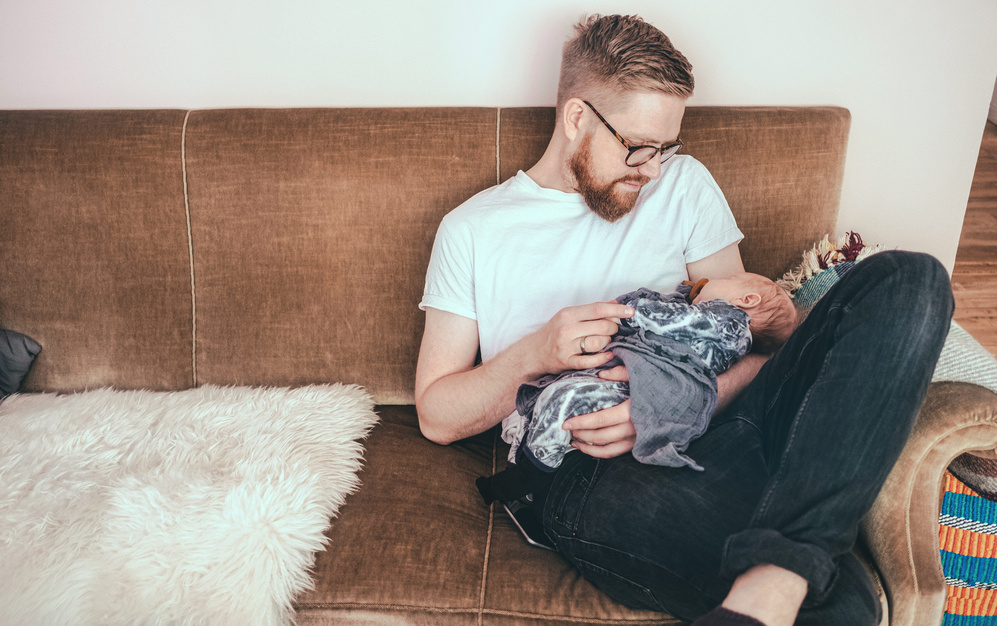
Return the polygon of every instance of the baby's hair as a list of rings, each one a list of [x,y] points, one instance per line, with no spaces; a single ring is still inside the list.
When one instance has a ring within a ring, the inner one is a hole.
[[[787,341],[797,325],[798,317],[796,308],[788,293],[771,280],[760,275],[747,273],[745,277],[761,298],[761,303],[752,309],[749,327],[752,335],[752,352],[767,354],[774,353]]]

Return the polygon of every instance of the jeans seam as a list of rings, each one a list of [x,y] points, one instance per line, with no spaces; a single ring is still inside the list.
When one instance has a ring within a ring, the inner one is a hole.
[[[705,596],[708,595],[703,589],[689,581],[686,577],[679,574],[671,569],[660,564],[629,552],[606,544],[581,539],[573,536],[572,540],[581,544],[609,550],[625,555],[633,559],[660,569],[666,571],[673,576],[682,580]],[[610,570],[602,566],[598,566],[603,569]],[[627,577],[617,574],[623,579]],[[640,586],[644,586],[634,582]]]
[[[659,611],[666,612],[670,612],[668,608],[663,605],[649,588],[642,584],[632,580],[626,576],[622,575],[618,572],[581,558],[575,558],[576,564],[583,564],[584,567],[602,571],[626,583],[639,590]]]
[[[554,502],[560,503],[558,510],[551,509],[549,513],[552,522],[550,530],[560,537],[568,537],[555,531],[555,522],[568,530],[572,537],[576,536],[581,516],[602,464],[602,459],[596,459],[596,464],[592,474],[592,480],[588,480],[580,473],[572,469],[574,475],[566,489],[556,484],[557,490],[552,487],[545,499],[542,515],[542,520],[547,516],[547,507],[552,507]],[[576,489],[576,484],[583,481],[588,483],[585,487],[576,513],[569,520],[566,516],[561,520],[567,495]],[[546,533],[547,524],[542,522]]]
[[[778,469],[771,479],[769,487],[760,501],[753,517],[753,522],[766,513],[773,493],[784,475],[784,465],[781,461],[787,456],[793,445],[799,426],[801,415],[808,406],[813,387],[821,377],[826,367],[831,351],[828,351],[825,355],[814,381],[802,400],[791,425],[780,459],[780,464]],[[801,355],[806,349],[827,327],[827,320],[835,310],[840,310],[840,307],[835,307],[828,310],[828,314],[820,333],[814,333],[800,351]],[[775,395],[776,400],[781,393],[782,387],[785,382],[785,378],[778,391]],[[791,372],[795,373],[798,367],[798,361]],[[772,404],[774,407],[775,399]]]
[[[587,481],[588,483],[581,497],[577,511],[570,525],[572,537],[577,537],[577,532],[581,517],[588,499],[594,486],[603,462],[602,459],[597,459],[595,466],[592,472],[592,479]]]
[[[680,580],[695,590],[704,597],[710,597],[709,593],[683,575],[659,563],[603,543],[584,540],[576,536],[570,537],[560,536],[570,543],[576,543],[612,551],[659,569]],[[660,606],[662,611],[672,612],[660,602],[652,591],[642,583],[633,580],[614,570],[587,560],[577,556],[569,557],[572,562],[581,562],[587,565],[601,569],[635,586],[647,591],[656,604]],[[558,552],[567,557],[564,552]]]
[[[771,413],[778,401],[782,393],[783,388],[787,383],[799,370],[799,358],[793,363],[793,367],[782,378],[778,386],[778,389],[765,409],[764,415]],[[827,316],[825,316],[823,323],[817,332],[813,332],[799,351],[800,355],[804,354],[809,347],[816,339],[820,335],[824,333],[828,325],[828,321],[834,312],[840,309],[840,307],[829,308]]]

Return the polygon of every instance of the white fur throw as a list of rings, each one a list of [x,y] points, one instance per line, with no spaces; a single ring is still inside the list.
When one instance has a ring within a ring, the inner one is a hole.
[[[358,386],[326,385],[292,389],[204,387],[175,393],[98,390],[73,395],[37,394],[13,395],[0,404],[0,624],[284,624],[292,622],[294,595],[310,587],[315,552],[325,546],[324,532],[348,495],[359,487],[362,447],[359,442],[377,422],[370,396]]]

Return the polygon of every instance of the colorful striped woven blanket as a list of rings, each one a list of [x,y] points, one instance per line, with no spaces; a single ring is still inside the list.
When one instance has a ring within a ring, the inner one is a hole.
[[[943,626],[983,626],[997,623],[997,540],[997,503],[984,498],[947,471],[945,477],[945,492],[941,508],[939,532],[942,565],[948,589]]]

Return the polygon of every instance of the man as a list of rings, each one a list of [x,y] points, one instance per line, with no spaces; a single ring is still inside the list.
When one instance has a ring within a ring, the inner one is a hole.
[[[859,519],[868,510],[902,448],[925,393],[951,317],[952,299],[946,270],[928,255],[890,252],[864,260],[826,296],[773,359],[750,354],[718,378],[719,407],[707,432],[687,450],[706,470],[641,465],[631,457],[635,434],[628,403],[566,421],[575,449],[533,499],[549,539],[589,580],[625,605],[666,611],[701,624],[876,624],[880,614],[877,594],[851,553]],[[475,196],[445,218],[437,235],[422,304],[427,316],[415,387],[421,429],[427,438],[444,445],[502,423],[507,442],[523,420],[514,412],[517,386],[546,374],[603,365],[613,356],[602,351],[630,309],[610,299],[641,286],[666,292],[685,279],[718,278],[743,272],[738,246],[742,236],[719,189],[704,167],[689,156],[675,155],[685,104],[694,87],[690,64],[660,31],[636,17],[595,16],[580,23],[564,48],[553,136],[543,157],[531,169]],[[628,380],[623,367],[602,373],[610,380]]]

